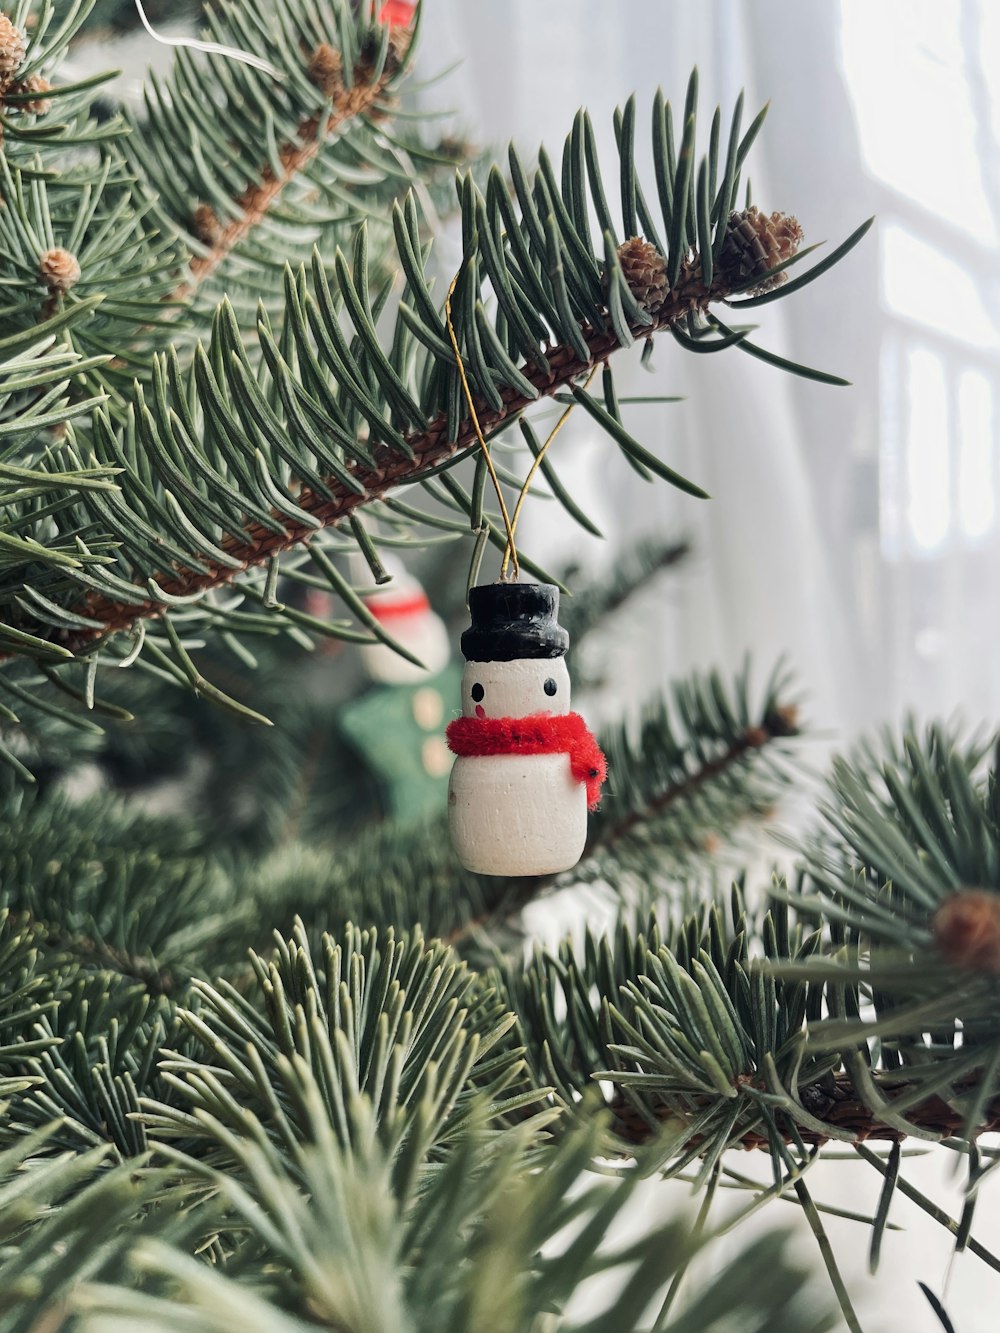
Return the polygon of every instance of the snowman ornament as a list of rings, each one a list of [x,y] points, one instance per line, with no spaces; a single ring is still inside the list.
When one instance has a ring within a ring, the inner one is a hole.
[[[453,845],[464,868],[477,873],[508,876],[551,875],[576,865],[586,842],[588,810],[597,807],[607,761],[580,715],[570,711],[570,684],[565,659],[570,637],[557,621],[558,589],[548,584],[499,583],[470,589],[469,603],[472,625],[462,634],[461,645],[466,662],[462,680],[462,716],[449,723],[446,737],[455,757],[449,785],[449,825]]]
[[[388,557],[384,563],[393,576],[389,584],[365,595],[363,599],[367,608],[396,642],[414,655],[422,666],[410,661],[383,642],[362,645],[360,656],[367,673],[375,682],[391,685],[407,685],[420,684],[445,669],[451,655],[448,633],[443,620],[433,611],[423,586],[395,561]],[[356,581],[364,582],[363,575],[359,569]]]

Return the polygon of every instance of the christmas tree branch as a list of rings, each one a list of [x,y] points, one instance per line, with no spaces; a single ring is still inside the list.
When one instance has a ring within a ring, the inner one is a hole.
[[[596,821],[583,858],[611,851],[641,825],[648,824],[670,811],[672,807],[689,799],[705,786],[724,776],[746,761],[749,755],[766,747],[776,740],[786,740],[799,735],[798,710],[794,705],[780,705],[767,714],[760,723],[746,728],[737,735],[723,752],[656,794],[645,807],[631,810],[613,822]]]
[[[790,913],[789,900],[800,901],[778,885],[775,900],[761,918],[748,917],[740,888],[734,888],[728,913],[720,900],[707,914],[652,916],[644,934],[624,919],[612,935],[563,942],[557,953],[538,951],[528,965],[504,971],[508,994],[529,1048],[545,1049],[538,1067],[570,1106],[595,1079],[613,1088],[610,1100],[618,1135],[630,1145],[654,1144],[673,1173],[700,1157],[706,1169],[729,1146],[767,1149],[779,1165],[787,1146],[816,1147],[830,1142],[975,1140],[980,1134],[1000,1130],[999,1052],[988,1026],[995,1011],[995,987],[977,955],[958,966],[942,963],[940,947],[908,958],[877,947],[860,970],[835,915],[814,931]],[[905,1003],[911,985],[936,996],[917,1005]],[[955,1041],[955,1014],[966,1015],[963,1041]],[[861,1005],[874,998],[874,1017],[860,1017]],[[875,1065],[868,1048],[878,1040]]]
[[[353,459],[347,462],[348,482],[331,475],[323,478],[323,492],[305,486],[296,496],[296,507],[309,517],[297,522],[275,508],[271,512],[272,524],[249,523],[240,534],[227,536],[220,544],[226,556],[225,563],[199,559],[200,569],[177,569],[162,573],[155,581],[167,598],[188,598],[234,581],[243,571],[264,564],[273,557],[309,541],[319,528],[335,525],[404,484],[416,482],[450,458],[475,445],[477,436],[470,420],[463,421],[454,438],[449,438],[447,414],[441,413],[423,431],[406,436],[411,458],[385,445],[375,444],[372,464]],[[593,367],[605,363],[623,344],[616,333],[584,328],[579,331],[588,351],[585,358],[568,344],[545,348],[547,370],[528,364],[520,370],[537,392],[533,396],[506,386],[499,390],[503,405],[495,410],[481,398],[476,404],[480,424],[487,437],[518,418],[537,397],[554,395],[588,374]],[[165,615],[169,608],[165,600],[121,603],[104,594],[86,598],[76,610],[97,625],[55,635],[56,641],[74,653],[108,634],[130,629],[140,621]],[[676,287],[668,294],[654,320],[634,331],[644,338],[671,328],[729,295],[732,287],[720,276],[710,287],[704,283],[697,255],[686,267]]]
[[[691,553],[691,543],[685,538],[658,538],[640,538],[617,558],[613,568],[603,576],[575,588],[572,599],[564,600],[560,608],[560,621],[569,634],[575,650],[594,629],[605,626],[618,610],[625,606],[639,593],[646,589],[667,570],[681,566]],[[561,581],[569,586],[578,585],[580,570],[575,561],[560,573]],[[595,666],[596,678],[600,681],[600,668]],[[594,678],[587,674],[588,685]]]
[[[277,14],[258,16],[232,4],[206,6],[204,18],[214,51],[179,49],[164,84],[152,77],[145,92],[146,117],[135,119],[125,148],[136,175],[153,193],[165,233],[180,235],[189,271],[171,292],[174,302],[185,306],[248,237],[254,241],[224,273],[221,283],[251,323],[258,301],[280,293],[280,272],[290,244],[301,247],[329,236],[329,226],[355,228],[372,208],[364,194],[376,195],[399,170],[393,154],[380,151],[374,126],[388,115],[394,86],[407,67],[416,21],[411,13],[406,22],[342,0],[316,6],[305,0],[290,0]],[[235,49],[253,53],[258,63],[234,61],[224,53]],[[211,303],[201,302],[198,314],[207,315]]]
[[[619,242],[598,171],[593,130],[585,113],[578,114],[564,153],[562,185],[544,149],[533,177],[510,149],[510,183],[494,168],[484,193],[468,173],[457,182],[466,252],[454,284],[449,328],[432,297],[425,244],[413,194],[392,209],[398,269],[406,281],[388,348],[378,328],[394,282],[370,264],[366,228],[356,231],[352,262],[338,249],[332,265],[315,249],[309,271],[285,269],[280,328],[259,307],[251,347],[229,299],[217,308],[209,344],[197,347],[190,367],[172,350],[158,357],[121,418],[99,411],[90,430],[77,430],[67,454],[117,468],[116,492],[73,495],[51,522],[79,551],[35,587],[31,562],[19,561],[4,572],[0,594],[0,642],[6,655],[58,654],[64,660],[150,620],[163,620],[180,677],[206,690],[177,637],[175,619],[191,632],[271,619],[290,626],[305,620],[273,599],[282,554],[311,563],[373,635],[386,636],[331,564],[316,535],[390,496],[395,487],[439,478],[444,501],[469,515],[471,527],[502,543],[503,536],[482,509],[481,492],[466,493],[446,469],[478,443],[459,380],[465,379],[487,439],[515,423],[538,400],[568,391],[638,470],[702,498],[705,493],[634,439],[622,421],[609,363],[616,352],[666,331],[692,351],[751,350],[743,329],[728,330],[708,312],[712,304],[779,290],[799,252],[801,229],[788,215],[732,210],[740,165],[761,124],[759,116],[741,138],[738,107],[722,180],[715,180],[707,157],[696,198],[693,182],[696,80],[691,80],[679,157],[672,159],[670,109],[659,98],[654,106],[654,149],[666,155],[656,182],[666,242],[635,180],[634,135],[623,122],[620,144],[625,241]],[[145,175],[170,193],[171,148],[157,116],[150,116],[159,136],[132,136],[152,165]],[[263,604],[262,613],[222,610],[204,595],[229,586]],[[115,556],[89,564],[79,533],[114,535]],[[239,228],[258,215],[283,177],[275,170],[234,223]],[[288,108],[272,127],[275,143],[292,143],[303,122]],[[375,84],[392,65],[390,35],[383,29],[371,65]],[[862,227],[830,256],[788,286],[791,291],[825,270],[862,237]],[[366,28],[341,58],[355,68],[373,38]],[[342,621],[305,627],[356,640],[359,630]],[[603,365],[603,403],[580,385]],[[340,108],[355,111],[369,94],[360,82]],[[602,225],[598,247],[592,239],[588,198]],[[227,182],[259,167],[230,161]],[[175,189],[162,207],[176,215],[184,193]],[[816,377],[818,373],[771,356],[783,369]],[[251,77],[215,66],[218,81]],[[204,135],[210,118],[204,108],[193,112]],[[268,580],[241,577],[266,565]],[[633,126],[636,108],[630,98],[624,121]],[[43,530],[30,512],[25,526]],[[191,101],[192,74],[182,80]]]
[[[330,98],[330,109],[322,113],[312,112],[300,122],[296,135],[278,149],[281,171],[266,163],[256,182],[248,186],[233,201],[239,214],[224,225],[211,207],[203,202],[193,212],[192,229],[209,247],[207,251],[191,258],[189,278],[176,289],[172,300],[187,301],[200,284],[210,277],[239,244],[246,239],[280,201],[284,189],[309,167],[327,140],[343,131],[350,122],[375,112],[399,70],[402,38],[393,39],[393,55],[377,75],[369,57],[361,60],[355,68],[351,87],[344,84],[341,54],[325,43],[315,49],[307,70],[307,78]]]

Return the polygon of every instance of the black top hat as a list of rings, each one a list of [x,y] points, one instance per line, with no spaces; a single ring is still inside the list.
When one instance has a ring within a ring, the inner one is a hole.
[[[528,658],[553,658],[565,655],[569,645],[569,634],[557,622],[559,591],[555,586],[546,584],[495,583],[471,588],[469,592],[469,607],[473,623],[461,636],[461,649],[467,661],[509,661]]]

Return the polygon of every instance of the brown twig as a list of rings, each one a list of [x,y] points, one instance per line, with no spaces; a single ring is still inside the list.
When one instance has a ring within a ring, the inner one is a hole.
[[[158,966],[153,958],[119,949],[105,941],[82,934],[74,934],[67,929],[45,921],[31,913],[26,913],[26,919],[37,922],[46,933],[48,945],[71,954],[78,959],[119,974],[124,978],[141,982],[149,995],[156,996],[170,996],[176,988],[176,978],[168,968]]]
[[[687,797],[743,760],[748,753],[762,748],[774,740],[787,738],[798,734],[797,711],[793,705],[777,708],[759,724],[748,728],[736,738],[724,752],[659,793],[643,808],[630,811],[615,823],[607,826],[598,825],[594,836],[584,853],[585,857],[614,845],[638,825],[662,814],[677,802]]]
[[[296,143],[283,145],[279,156],[285,172],[279,177],[269,165],[263,169],[261,180],[248,188],[234,201],[242,213],[223,227],[212,210],[200,204],[195,215],[196,229],[205,237],[211,239],[211,247],[206,254],[195,256],[189,264],[190,276],[171,293],[170,302],[186,302],[203,281],[212,274],[231,252],[264,218],[287,184],[314,159],[321,143],[320,119],[313,115],[300,125]],[[327,122],[332,129],[338,121],[334,115]]]
[[[879,1120],[877,1114],[866,1106],[847,1074],[839,1074],[829,1086],[822,1084],[800,1089],[799,1096],[812,1121],[819,1120],[829,1125],[831,1130],[850,1133],[854,1142],[873,1140],[900,1142],[907,1136],[899,1127]],[[963,1114],[935,1095],[909,1108],[903,1117],[917,1128],[947,1138],[963,1131],[965,1123]],[[614,1132],[625,1141],[638,1146],[653,1139],[657,1132],[621,1093],[611,1103]],[[834,1136],[823,1136],[815,1127],[796,1124],[793,1115],[779,1111],[774,1113],[775,1123],[787,1142],[802,1142],[809,1146],[821,1146],[833,1140]],[[986,1106],[978,1133],[1000,1131],[1000,1102],[999,1098]],[[755,1129],[742,1135],[734,1144],[748,1150],[769,1148],[770,1139]],[[656,1120],[666,1122],[674,1121],[685,1112],[666,1102],[652,1110]],[[909,1089],[900,1087],[896,1095],[903,1095]],[[693,1139],[688,1146],[697,1146],[697,1139]]]

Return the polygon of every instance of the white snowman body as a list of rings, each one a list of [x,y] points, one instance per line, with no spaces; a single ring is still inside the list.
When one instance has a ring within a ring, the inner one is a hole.
[[[449,786],[449,821],[453,845],[464,867],[477,873],[516,876],[552,874],[575,866],[584,850],[587,830],[587,787],[573,778],[568,753],[506,754],[455,758]],[[515,718],[537,713],[564,714],[570,711],[570,681],[564,658],[560,657],[467,663],[462,679],[462,710],[465,717]]]

